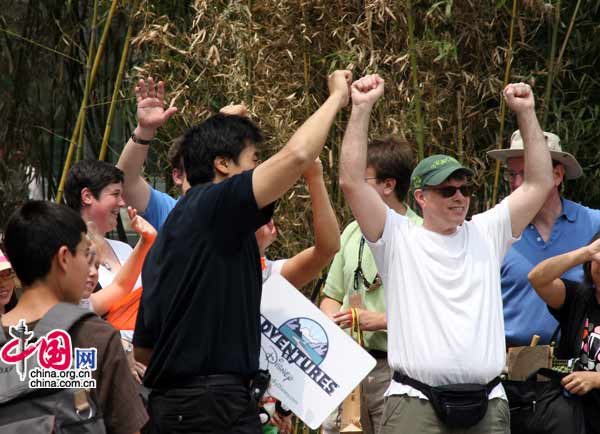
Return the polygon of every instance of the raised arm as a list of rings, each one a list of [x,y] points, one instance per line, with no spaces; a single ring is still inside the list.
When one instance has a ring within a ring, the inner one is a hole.
[[[354,82],[351,89],[352,111],[345,133],[341,149],[340,166],[340,185],[364,236],[370,241],[377,241],[382,235],[386,218],[386,207],[383,201],[374,189],[368,185],[364,178],[367,162],[367,143],[370,117],[372,109],[377,100],[384,94],[384,80],[376,74],[366,76]]]
[[[504,97],[509,108],[516,114],[519,128],[523,139],[524,147],[524,180],[521,186],[508,197],[513,237],[518,237],[539,211],[546,200],[553,186],[552,167],[549,149],[535,113],[535,105],[533,93],[529,85],[522,83],[508,84],[504,91]]]
[[[137,104],[137,112],[138,124],[134,131],[135,137],[139,140],[151,140],[155,137],[157,129],[165,124],[168,119],[178,110],[175,106],[164,110],[164,84],[161,80],[155,85],[153,78],[149,77],[147,82],[140,79],[135,89]],[[141,175],[143,166],[147,157],[149,146],[137,143],[131,137],[124,147],[116,166],[124,172],[123,197],[126,203],[142,213],[146,210],[150,196],[150,191],[147,182]]]
[[[255,198],[259,208],[263,208],[283,195],[297,181],[300,176],[321,152],[337,113],[349,102],[349,84],[351,80],[351,73],[347,71],[336,71],[328,77],[330,95],[323,105],[298,129],[286,145],[277,153],[256,168],[253,173],[253,189]]]
[[[540,263],[529,273],[528,277],[531,284],[540,297],[551,307],[557,309],[561,307],[564,303],[565,297],[565,286],[560,277],[570,269],[591,260],[600,261],[600,240],[596,240],[591,244],[561,255],[550,258],[545,260]]]
[[[112,305],[132,291],[139,276],[146,256],[152,245],[157,235],[155,228],[140,216],[138,216],[136,210],[128,206],[128,211],[131,222],[131,226],[134,231],[140,234],[140,238],[132,252],[121,268],[120,268],[111,284],[90,296],[94,310],[99,315],[104,315]]]
[[[323,169],[320,159],[317,158],[304,174],[309,189],[313,213],[313,224],[315,236],[315,245],[306,249],[286,261],[282,267],[281,273],[293,286],[300,288],[317,277],[322,269],[328,265],[340,247],[340,232],[336,217],[329,199],[323,177]]]

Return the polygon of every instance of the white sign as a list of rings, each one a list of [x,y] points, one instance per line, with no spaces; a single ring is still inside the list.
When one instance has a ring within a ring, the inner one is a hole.
[[[263,286],[261,308],[261,345],[260,368],[269,370],[271,374],[271,386],[268,390],[269,394],[278,399],[291,410],[312,429],[317,429],[330,413],[334,411],[349,394],[367,375],[374,368],[376,361],[370,355],[286,280],[279,275],[272,275]]]

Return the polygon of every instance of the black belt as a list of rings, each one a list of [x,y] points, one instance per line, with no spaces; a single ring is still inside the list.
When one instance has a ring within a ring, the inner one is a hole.
[[[387,359],[388,355],[387,351],[377,350],[371,350],[367,349],[367,351],[370,355],[376,359]]]
[[[214,374],[216,375],[198,376],[192,377],[186,379],[186,387],[213,386],[240,385],[243,386],[248,387],[250,383],[249,379],[240,375],[224,374]]]

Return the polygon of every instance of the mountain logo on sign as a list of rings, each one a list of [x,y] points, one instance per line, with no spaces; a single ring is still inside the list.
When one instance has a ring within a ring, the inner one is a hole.
[[[280,332],[298,347],[302,349],[305,354],[308,355],[313,362],[318,365],[322,363],[328,351],[328,339],[325,331],[320,324],[308,318],[293,318],[284,323],[280,328]]]

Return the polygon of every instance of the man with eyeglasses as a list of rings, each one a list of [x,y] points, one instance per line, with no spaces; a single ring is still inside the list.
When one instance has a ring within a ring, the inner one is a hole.
[[[506,341],[508,346],[520,346],[529,344],[534,334],[540,335],[540,344],[548,344],[558,324],[544,302],[536,293],[528,281],[528,273],[541,261],[579,248],[587,244],[600,229],[600,210],[591,209],[561,197],[561,187],[565,179],[576,179],[582,175],[582,168],[573,155],[562,150],[559,137],[552,133],[544,132],[553,163],[553,178],[554,186],[548,195],[541,209],[525,229],[520,240],[514,244],[505,256],[501,271]],[[489,156],[502,162],[506,166],[504,175],[512,193],[523,184],[524,153],[521,132],[517,130],[512,135],[510,149],[488,151]],[[583,277],[583,267],[579,266],[568,270],[562,277],[574,281],[581,281]]]
[[[515,114],[524,137],[526,160],[523,185],[494,208],[465,221],[470,203],[469,177],[474,173],[449,155],[434,155],[422,160],[412,172],[411,189],[423,215],[423,226],[418,226],[388,207],[364,180],[368,126],[373,105],[383,94],[384,82],[378,75],[365,77],[353,83],[351,96],[353,104],[341,151],[340,182],[346,198],[372,251],[385,288],[388,328],[388,361],[395,373],[387,391],[380,433],[510,433],[510,417],[506,396],[499,379],[506,360],[500,284],[500,268],[504,254],[542,206],[552,186],[551,159],[535,114],[533,92],[527,84],[509,84],[504,90],[505,101]]]
[[[383,410],[384,393],[391,379],[391,371],[387,362],[387,324],[384,292],[373,256],[361,232],[357,222],[353,221],[344,230],[341,237],[341,247],[330,267],[324,290],[324,297],[320,306],[325,313],[343,328],[349,329],[352,321],[351,307],[357,308],[359,325],[363,333],[363,346],[376,359],[377,364],[361,384],[361,420],[364,434],[375,433],[379,426]],[[422,220],[405,202],[409,187],[411,171],[413,167],[414,155],[409,144],[394,137],[390,136],[369,141],[367,152],[367,165],[364,175],[365,182],[374,189],[388,207],[405,216],[416,224],[421,224]],[[323,424],[324,434],[340,433],[341,413],[338,408]]]

